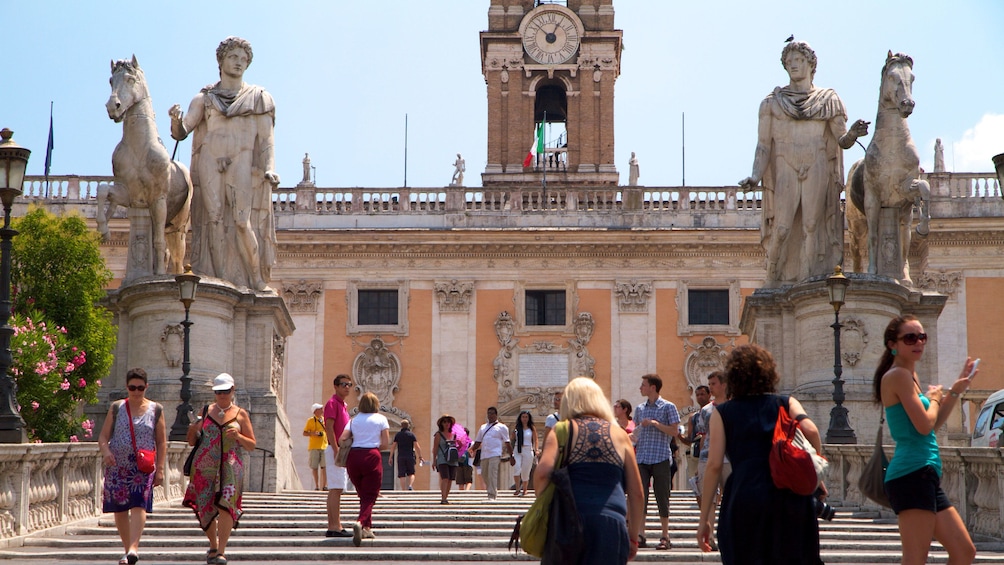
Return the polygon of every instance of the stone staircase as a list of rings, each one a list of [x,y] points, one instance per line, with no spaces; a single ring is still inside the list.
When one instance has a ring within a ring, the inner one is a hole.
[[[512,497],[510,492],[502,492],[497,502],[488,502],[484,491],[453,492],[450,497],[451,505],[440,505],[438,491],[389,491],[378,501],[374,514],[374,530],[377,540],[364,540],[362,547],[354,547],[350,538],[325,538],[325,492],[293,491],[279,494],[246,493],[244,500],[245,516],[231,538],[227,553],[233,563],[357,562],[362,561],[385,563],[531,562],[535,560],[522,552],[515,554],[506,548],[516,516],[526,511],[533,497]],[[111,514],[69,527],[62,534],[24,538],[22,547],[0,548],[0,558],[21,563],[116,563],[123,553]],[[835,521],[820,523],[822,556],[826,563],[864,564],[898,563],[901,557],[895,520],[853,515],[852,509],[839,509]],[[203,563],[207,543],[190,510],[175,503],[156,507],[148,519],[141,546],[141,564],[170,563]],[[694,498],[687,492],[675,491],[671,501],[671,525],[672,551],[656,551],[653,544],[641,550],[636,561],[684,563],[721,562],[717,553],[703,554],[697,548],[695,533],[699,513]],[[353,494],[345,493],[342,512],[345,525],[349,527],[357,511],[357,500]],[[1004,563],[1004,551],[993,552],[981,546],[976,563]],[[648,539],[655,542],[659,536],[659,524],[653,504],[646,525]],[[947,554],[935,543],[929,563],[946,563]],[[999,544],[990,549],[1003,550]]]

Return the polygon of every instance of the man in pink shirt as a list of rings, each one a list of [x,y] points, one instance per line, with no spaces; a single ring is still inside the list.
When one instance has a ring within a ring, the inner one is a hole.
[[[338,440],[350,419],[345,399],[349,396],[353,385],[352,380],[348,375],[338,374],[334,380],[335,392],[324,407],[324,423],[328,446],[325,451],[326,475],[328,489],[327,500],[327,526],[326,537],[352,537],[353,533],[342,527],[340,516],[340,504],[343,491],[347,485],[347,475],[346,468],[335,465],[335,458],[339,449]]]

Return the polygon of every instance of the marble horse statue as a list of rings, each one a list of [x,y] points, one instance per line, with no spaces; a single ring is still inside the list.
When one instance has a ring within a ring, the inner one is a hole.
[[[104,238],[108,237],[108,220],[117,206],[149,209],[151,233],[131,240],[126,279],[151,274],[181,273],[185,254],[185,239],[189,224],[192,183],[189,171],[181,162],[173,161],[158,135],[153,108],[144,74],[134,54],[132,61],[120,60],[111,62],[111,94],[106,104],[107,113],[114,122],[123,124],[123,136],[112,155],[114,185],[99,185],[97,218],[98,228]],[[144,269],[130,273],[140,265],[149,264],[152,252],[152,273]],[[137,224],[131,221],[130,230],[137,230]],[[145,242],[138,250],[136,241]]]
[[[916,231],[921,238],[929,233],[930,209],[930,188],[927,181],[920,179],[919,153],[911,137],[907,121],[916,106],[911,93],[914,76],[912,70],[913,60],[906,54],[889,52],[883,68],[878,109],[874,132],[863,159],[852,166],[848,174],[849,204],[846,208],[851,242],[850,248],[853,270],[860,273],[867,257],[867,273],[887,275],[903,282],[911,282],[908,257],[915,208],[919,208],[920,216]],[[898,210],[898,226],[882,226],[896,214],[882,214],[883,207]],[[888,235],[882,235],[895,233],[899,249]]]

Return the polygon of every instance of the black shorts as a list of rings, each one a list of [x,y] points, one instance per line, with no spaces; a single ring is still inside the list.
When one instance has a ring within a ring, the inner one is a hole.
[[[466,465],[460,465],[457,469],[456,478],[456,484],[461,485],[469,484],[473,483],[473,467]]]
[[[440,477],[445,480],[447,479],[452,481],[456,479],[457,465],[439,464],[437,467]]]
[[[940,485],[940,478],[933,466],[929,465],[918,470],[897,478],[885,482],[884,490],[895,513],[899,515],[900,511],[915,509],[926,510],[936,513],[952,507],[951,503]]]
[[[398,470],[397,478],[402,478],[408,476],[415,475],[415,459],[405,458],[399,458],[397,462]]]

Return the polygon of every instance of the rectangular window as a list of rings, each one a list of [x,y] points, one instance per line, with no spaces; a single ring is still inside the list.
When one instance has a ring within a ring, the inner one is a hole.
[[[398,290],[367,290],[359,289],[358,294],[358,326],[383,325],[398,325]]]
[[[729,325],[729,290],[725,289],[717,290],[704,290],[688,289],[688,303],[689,325]]]
[[[563,326],[567,325],[566,316],[566,290],[526,290],[525,295],[525,326]]]

